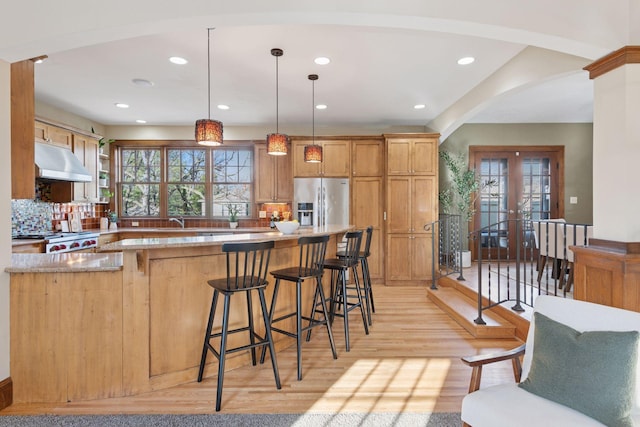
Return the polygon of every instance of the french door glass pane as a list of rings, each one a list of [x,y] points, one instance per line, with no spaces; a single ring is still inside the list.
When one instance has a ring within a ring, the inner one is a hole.
[[[536,221],[551,218],[551,184],[550,158],[524,158],[522,161],[522,172],[523,178],[522,199],[520,209],[524,218]]]

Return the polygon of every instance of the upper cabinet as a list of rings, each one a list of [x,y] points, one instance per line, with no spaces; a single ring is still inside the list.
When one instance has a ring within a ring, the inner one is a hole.
[[[322,146],[323,150],[323,161],[320,163],[310,163],[304,162],[304,146],[312,144],[312,139],[306,138],[292,141],[293,169],[294,177],[350,177],[350,140],[316,140],[314,144]]]
[[[274,156],[267,153],[266,144],[255,144],[255,196],[256,202],[264,203],[283,202],[291,202],[293,194],[292,165],[292,157],[291,153],[284,156]]]
[[[437,171],[438,135],[422,134],[414,137],[405,135],[393,136],[386,136],[387,140],[387,175],[435,175]]]
[[[383,160],[384,152],[382,139],[368,139],[364,140],[352,140],[352,156],[351,160],[352,170],[352,177],[362,177],[383,176]]]
[[[99,197],[98,184],[99,167],[98,148],[98,140],[93,138],[78,134],[72,134],[73,140],[73,152],[78,157],[85,167],[90,173],[92,178],[92,182],[77,182],[73,184],[73,200],[80,201],[97,201]]]

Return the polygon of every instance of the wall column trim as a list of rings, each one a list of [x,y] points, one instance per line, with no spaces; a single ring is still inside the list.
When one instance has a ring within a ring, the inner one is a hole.
[[[626,46],[601,58],[589,65],[583,68],[585,70],[589,72],[590,79],[594,79],[608,72],[627,64],[631,64],[640,63],[640,46]]]

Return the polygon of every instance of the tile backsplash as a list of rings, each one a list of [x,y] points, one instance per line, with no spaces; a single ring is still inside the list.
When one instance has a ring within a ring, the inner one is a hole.
[[[53,206],[49,203],[28,199],[12,199],[12,236],[19,234],[44,233],[52,230]]]
[[[44,202],[39,200],[23,199],[12,199],[12,236],[14,237],[19,234],[41,234],[59,229],[61,221],[68,220],[68,212],[79,212],[82,219],[82,226],[84,230],[96,229],[99,228],[99,218],[106,215],[106,205],[102,204],[88,203],[56,203]]]

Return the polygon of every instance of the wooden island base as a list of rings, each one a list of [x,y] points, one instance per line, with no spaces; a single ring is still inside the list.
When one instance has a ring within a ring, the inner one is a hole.
[[[177,239],[134,239],[114,243],[112,249],[122,251],[122,269],[118,271],[11,273],[11,373],[15,403],[38,402],[62,402],[128,396],[196,381],[212,292],[206,280],[226,275],[225,257],[221,251],[221,237],[194,237]],[[269,271],[298,264],[298,235],[284,236],[275,232],[275,247],[271,255]],[[295,311],[295,286],[282,286],[278,296],[277,315]],[[246,299],[233,298],[230,321],[232,329],[246,324]],[[345,226],[329,230],[315,231],[310,234],[331,234],[326,256],[335,256],[337,236],[349,228]],[[250,364],[249,352],[240,352],[227,356],[226,370]],[[294,339],[275,333],[276,348],[280,350],[294,344]],[[260,334],[265,330],[257,301],[254,305],[254,319]],[[229,335],[229,346],[248,342],[248,334]],[[211,356],[204,376],[216,376],[217,360]],[[314,286],[305,286],[303,298],[311,308]],[[274,283],[271,279],[267,292],[267,304],[271,301]],[[192,238],[198,245],[172,244]],[[284,327],[295,330],[294,317]],[[220,329],[221,316],[216,316],[214,328]],[[263,234],[250,240],[272,240]],[[327,294],[330,287],[326,274],[324,280]]]

